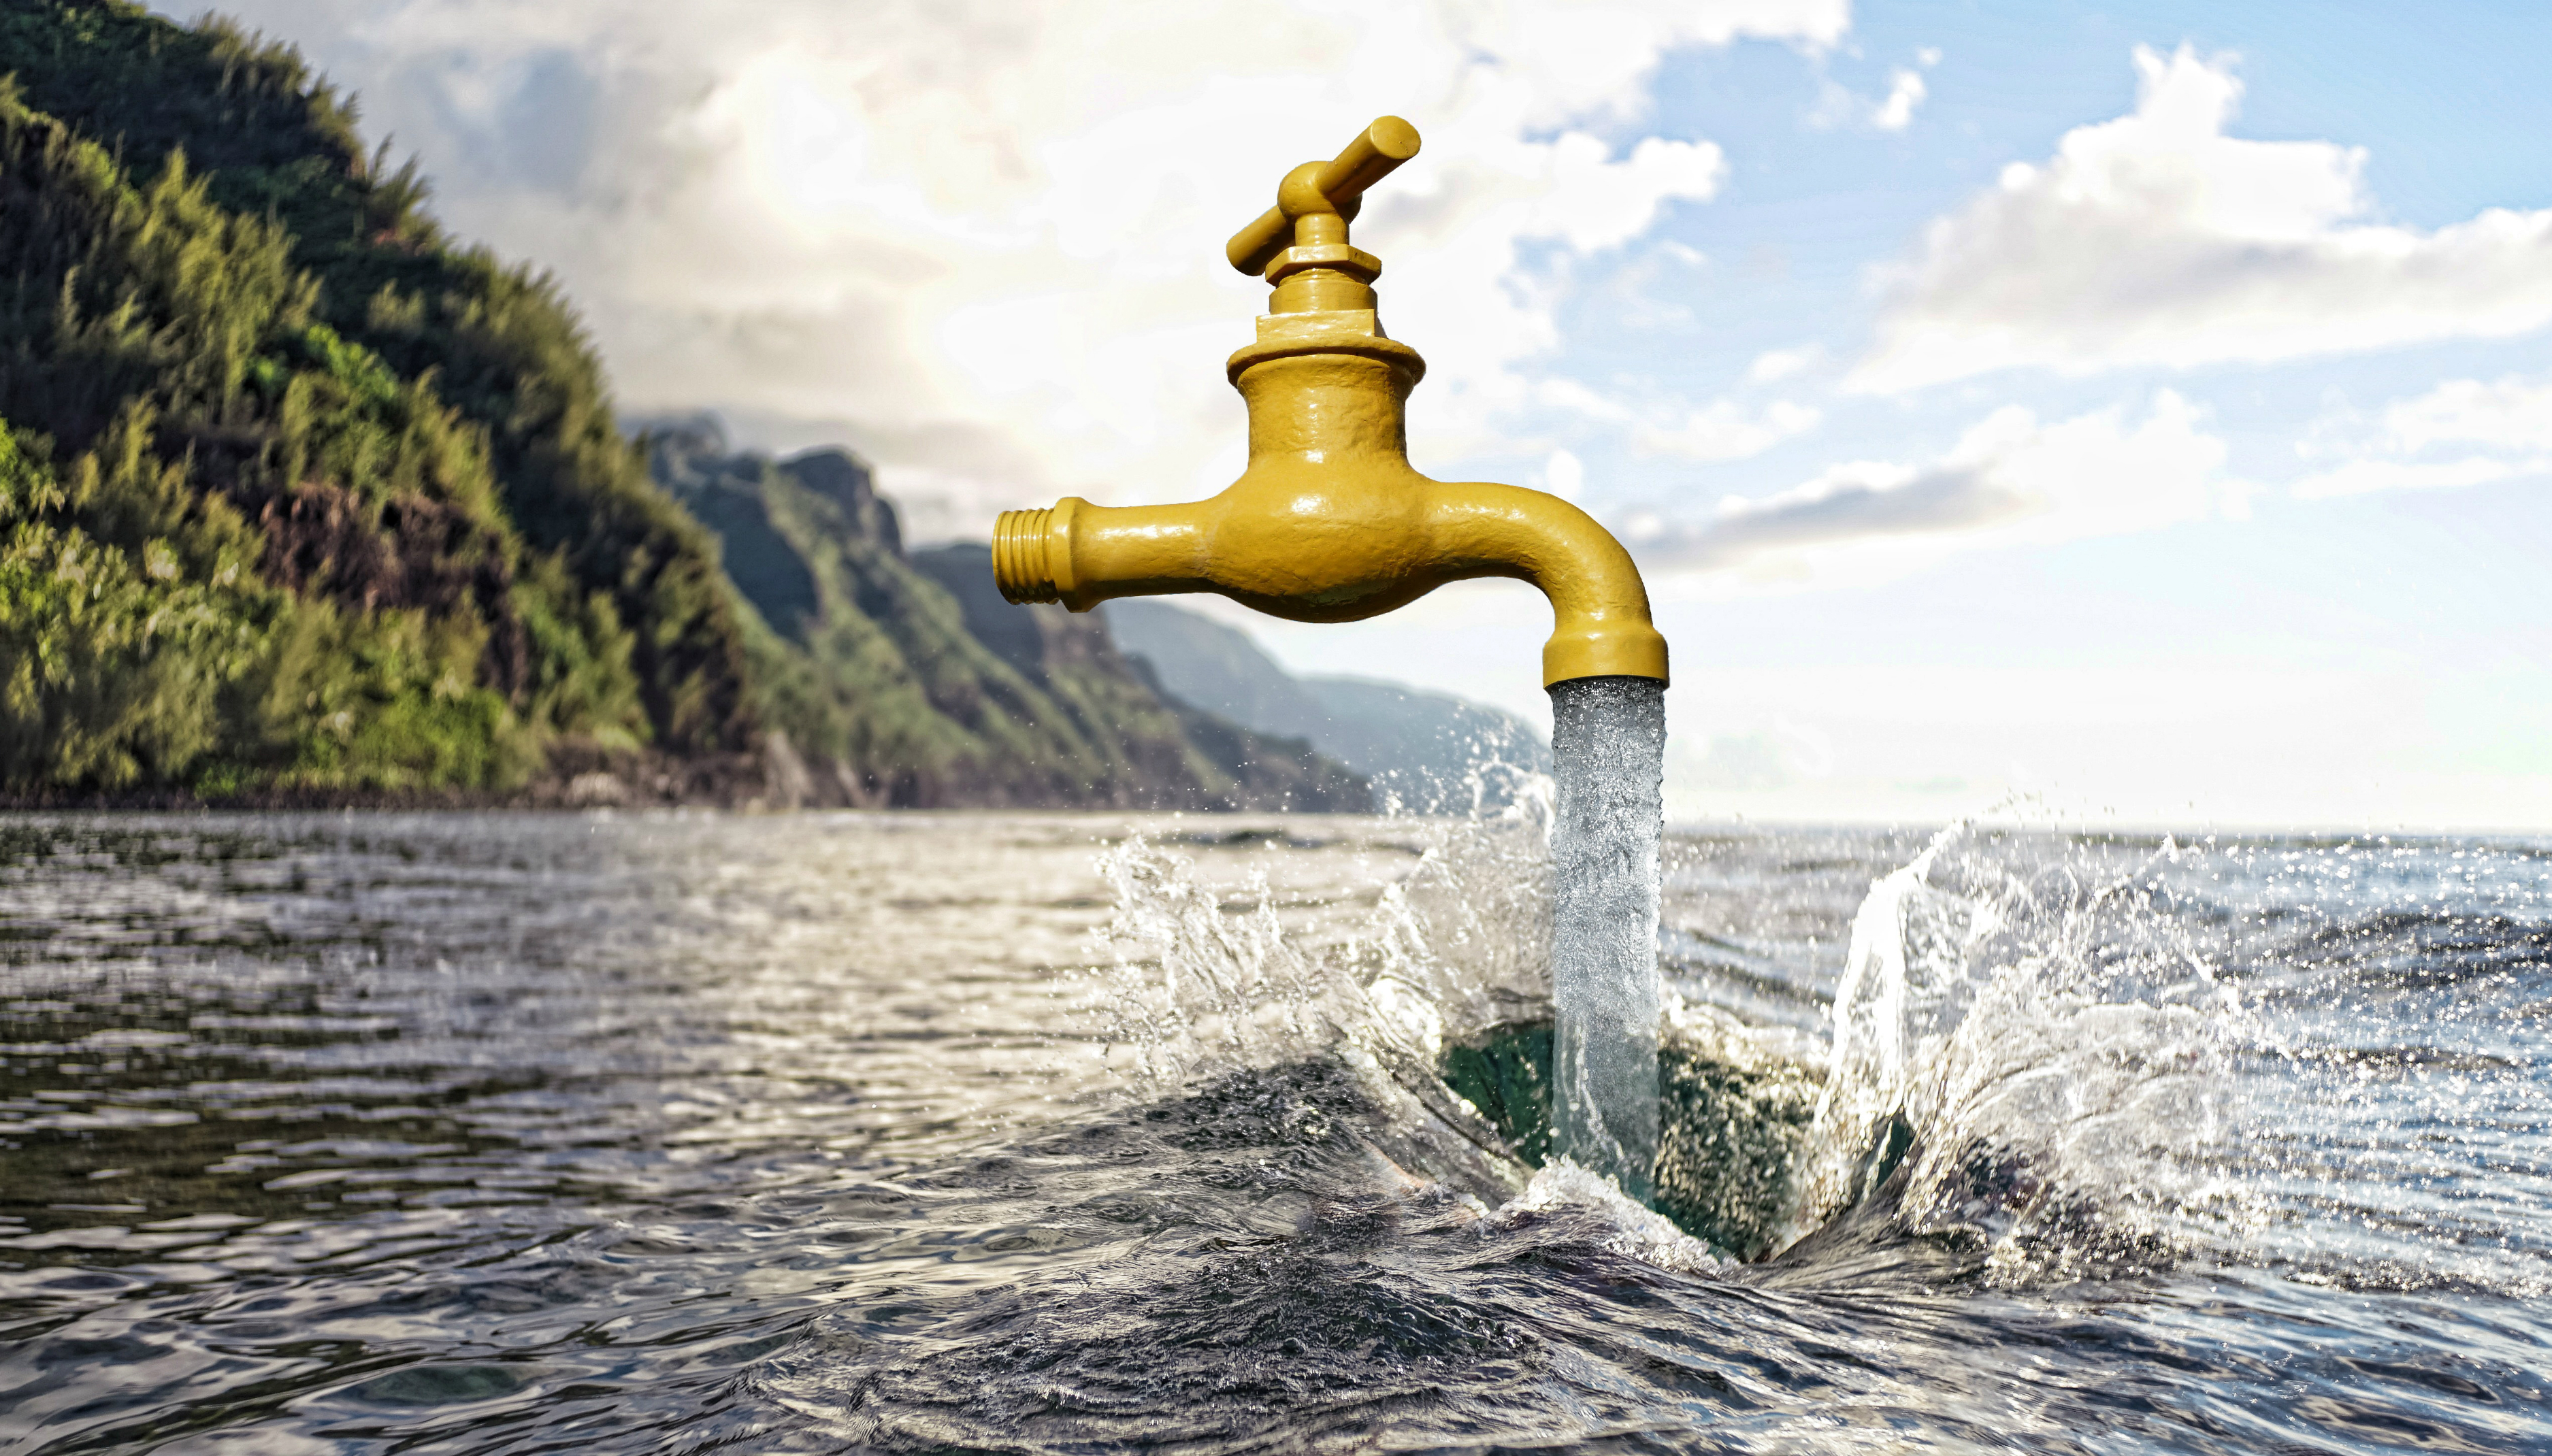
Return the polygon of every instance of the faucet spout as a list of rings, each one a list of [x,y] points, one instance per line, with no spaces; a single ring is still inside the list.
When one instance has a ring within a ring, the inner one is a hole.
[[[1434,546],[1442,580],[1488,575],[1521,578],[1539,588],[1552,605],[1555,625],[1542,650],[1543,685],[1598,676],[1668,679],[1666,643],[1653,625],[1643,579],[1631,557],[1610,532],[1573,504],[1542,491],[1494,483],[1436,485],[1432,514]]]
[[[1060,601],[1077,612],[1127,595],[1214,592],[1279,617],[1310,622],[1355,621],[1397,609],[1448,581],[1487,576],[1518,577],[1540,588],[1552,604],[1555,630],[1543,649],[1544,684],[1595,676],[1667,677],[1667,655],[1636,565],[1616,539],[1584,511],[1550,494],[1505,484],[1439,482],[1418,472],[1406,458],[1405,401],[1426,370],[1418,352],[1382,333],[1370,285],[1382,264],[1345,241],[1358,192],[1418,149],[1414,129],[1385,117],[1331,163],[1308,163],[1288,175],[1276,208],[1233,241],[1228,257],[1245,271],[1262,271],[1276,289],[1253,342],[1230,357],[1225,371],[1249,410],[1249,462],[1242,475],[1215,498],[1181,505],[1107,507],[1069,496],[1050,509],[1005,512],[997,522],[993,564],[999,587],[1011,602]]]

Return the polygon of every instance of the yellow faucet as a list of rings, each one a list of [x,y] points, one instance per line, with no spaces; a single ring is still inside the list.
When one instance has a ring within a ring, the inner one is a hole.
[[[1405,120],[1381,117],[1331,162],[1306,162],[1283,178],[1276,206],[1232,239],[1225,252],[1233,266],[1275,285],[1255,342],[1229,357],[1226,374],[1245,400],[1249,423],[1248,468],[1216,498],[1187,504],[1110,508],[1068,496],[1051,509],[1004,512],[996,525],[993,566],[1001,592],[1013,603],[1060,601],[1079,612],[1117,596],[1213,591],[1273,615],[1301,621],[1352,621],[1389,612],[1448,581],[1492,575],[1527,579],[1551,600],[1556,626],[1542,653],[1544,685],[1592,676],[1667,677],[1667,646],[1652,624],[1643,579],[1625,548],[1587,513],[1548,493],[1497,483],[1441,483],[1418,472],[1406,459],[1404,402],[1426,367],[1417,350],[1383,335],[1375,309],[1380,260],[1347,242],[1363,191],[1419,152],[1420,136]]]

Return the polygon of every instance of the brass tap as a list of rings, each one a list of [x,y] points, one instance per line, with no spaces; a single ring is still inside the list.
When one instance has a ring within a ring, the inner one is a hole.
[[[1372,286],[1383,264],[1347,241],[1363,191],[1419,152],[1419,134],[1403,119],[1381,117],[1330,162],[1308,162],[1286,174],[1273,208],[1231,239],[1225,257],[1240,272],[1263,275],[1274,289],[1254,342],[1230,356],[1225,371],[1248,407],[1249,461],[1239,479],[1210,501],[1113,509],[1068,496],[1051,509],[1004,512],[995,526],[994,569],[1001,592],[1013,603],[1057,601],[1083,612],[1112,597],[1212,591],[1288,620],[1354,621],[1394,610],[1448,581],[1492,575],[1527,579],[1550,599],[1556,624],[1543,652],[1543,682],[1612,675],[1666,679],[1667,657],[1635,563],[1611,534],[1579,508],[1544,492],[1497,483],[1440,483],[1416,471],[1406,459],[1405,400],[1426,369],[1418,351],[1383,334]]]

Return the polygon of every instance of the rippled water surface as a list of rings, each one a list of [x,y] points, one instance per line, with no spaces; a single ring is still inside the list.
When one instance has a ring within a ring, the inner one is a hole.
[[[1561,1167],[1536,1173],[1434,1071],[1455,1047],[1524,1045],[1548,1015],[1535,831],[1353,818],[359,816],[0,819],[0,1452],[1501,1450],[2552,1451],[2552,854],[2514,840],[2173,841],[2011,832],[1739,831],[1669,835],[1662,957],[1683,1007],[1666,1136],[1686,1174],[1764,1190],[1759,1240],[1686,1217],[1698,1240]]]

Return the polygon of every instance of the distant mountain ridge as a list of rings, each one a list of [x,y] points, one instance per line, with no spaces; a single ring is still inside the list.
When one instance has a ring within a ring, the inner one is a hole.
[[[894,504],[876,490],[869,467],[842,449],[814,450],[780,460],[730,449],[714,419],[691,417],[650,422],[644,436],[652,475],[721,541],[723,568],[748,606],[747,647],[762,688],[764,718],[804,773],[774,794],[794,802],[915,805],[977,804],[1363,810],[1371,800],[1366,780],[1298,741],[1249,731],[1210,712],[1162,699],[1116,648],[1103,618],[1004,602],[993,583],[988,547],[968,544],[906,554]]]
[[[1447,694],[1352,676],[1293,676],[1243,632],[1162,599],[1133,597],[1102,607],[1120,646],[1143,663],[1170,696],[1260,732],[1297,738],[1372,780],[1378,806],[1422,813],[1458,813],[1510,803],[1531,776],[1550,773],[1549,745],[1531,725],[1511,714]]]

